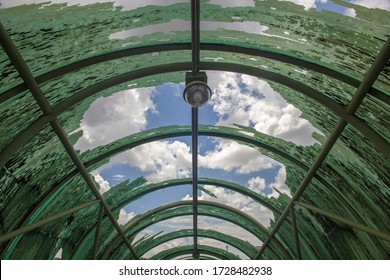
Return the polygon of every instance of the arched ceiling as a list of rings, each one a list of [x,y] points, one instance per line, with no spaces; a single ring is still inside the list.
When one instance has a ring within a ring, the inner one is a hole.
[[[0,252],[2,259],[53,259],[61,251],[61,259],[170,259],[174,258],[233,259],[388,259],[390,252],[389,108],[390,8],[385,1],[377,7],[367,6],[369,1],[294,1],[221,1],[215,0],[129,1],[74,1],[56,0],[51,3],[22,0],[4,2],[0,8],[0,76]],[[196,73],[205,70],[214,95],[208,105],[198,110],[190,107],[181,97],[186,72]]]

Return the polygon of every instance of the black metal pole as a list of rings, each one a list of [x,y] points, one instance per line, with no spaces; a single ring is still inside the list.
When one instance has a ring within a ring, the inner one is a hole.
[[[192,107],[192,175],[192,185],[193,207],[193,240],[194,244],[193,259],[199,259],[198,242],[198,108]],[[200,0],[191,0],[191,23],[192,41],[191,45],[192,49],[192,70],[193,74],[199,73],[200,53]]]

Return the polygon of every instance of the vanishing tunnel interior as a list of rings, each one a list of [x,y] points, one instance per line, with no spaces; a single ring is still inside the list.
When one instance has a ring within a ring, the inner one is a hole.
[[[0,169],[0,253],[2,259],[376,259],[389,259],[390,249],[390,132],[390,38],[390,5],[388,1],[334,0],[330,1],[266,0],[183,0],[103,1],[54,0],[50,2],[26,0],[6,1],[0,5]],[[206,80],[213,94],[203,107],[193,107],[182,98],[187,76]]]

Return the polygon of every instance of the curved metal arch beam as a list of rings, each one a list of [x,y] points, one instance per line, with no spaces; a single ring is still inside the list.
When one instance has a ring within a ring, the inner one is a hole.
[[[307,171],[308,167],[293,157],[269,145],[259,142],[252,138],[244,134],[240,136],[238,135],[233,135],[226,132],[215,130],[217,129],[211,129],[207,131],[206,127],[200,127],[199,135],[208,136],[220,137],[235,140],[262,148],[277,154],[282,157],[285,158],[297,166]],[[85,163],[85,167],[89,167],[115,154],[142,144],[158,140],[165,139],[169,137],[188,136],[192,133],[190,127],[185,130],[181,126],[180,132],[173,132],[169,130],[163,130],[167,134],[157,135],[152,135],[147,139],[142,139],[107,152]],[[320,176],[316,173],[315,178],[320,182],[338,198],[341,202],[359,222],[364,222],[356,210],[352,206],[347,199],[340,195],[338,189],[328,183]],[[42,204],[60,189],[66,181],[71,179],[71,178],[79,173],[75,170],[67,175],[54,186],[35,208],[30,211],[28,216],[27,216],[22,224],[26,224],[34,213],[40,208]],[[9,247],[10,243],[3,251],[3,254]]]
[[[73,95],[53,108],[51,114],[41,116],[15,137],[11,143],[4,147],[0,154],[0,168],[2,168],[11,157],[36,134],[57,117],[81,101],[101,91],[122,83],[128,82],[143,77],[159,74],[184,71],[191,69],[191,63],[175,63],[173,64],[161,65],[137,70],[122,74],[97,83]],[[278,83],[297,91],[313,99],[329,109],[338,116],[355,127],[361,134],[371,141],[378,150],[382,152],[385,156],[390,157],[390,144],[378,133],[361,119],[354,115],[348,114],[345,108],[330,98],[311,88],[297,81],[279,74],[250,66],[228,63],[204,62],[200,64],[201,70],[231,71],[258,77]]]
[[[176,257],[179,257],[193,252],[192,246],[182,246],[180,247],[172,248],[158,253],[150,258],[148,259],[155,260],[170,260]],[[215,247],[203,245],[199,245],[199,253],[209,255],[221,260],[240,260],[240,258],[233,254],[222,249]]]
[[[352,86],[358,87],[361,81],[357,78],[312,60],[297,57],[286,53],[282,53],[276,50],[261,48],[256,48],[244,47],[231,44],[201,43],[199,48],[202,50],[236,53],[261,57],[306,68],[314,71],[334,78]],[[161,44],[124,49],[87,58],[58,68],[38,76],[35,78],[38,84],[46,82],[63,75],[93,65],[108,61],[136,55],[140,55],[155,52],[163,52],[183,50],[191,51],[191,43],[175,43],[173,44]],[[14,97],[28,89],[23,82],[4,92],[0,96],[0,104]],[[371,95],[390,105],[390,96],[378,88],[372,87],[370,91]]]
[[[239,193],[245,196],[250,197],[260,204],[274,212],[281,214],[281,210],[277,209],[266,201],[262,196],[252,191],[237,184],[225,181],[207,178],[199,178],[199,184],[209,184],[221,187],[226,188]],[[121,208],[135,200],[148,194],[156,191],[171,187],[182,185],[191,185],[192,181],[190,177],[186,179],[178,179],[166,181],[151,185],[142,187],[142,191],[127,199],[117,204],[114,210]],[[313,248],[307,243],[309,243],[304,235],[301,233],[301,239],[304,240],[304,244],[302,244],[307,250],[311,250],[313,255],[317,255]],[[112,252],[118,249],[118,246],[116,249],[112,249]],[[89,232],[94,228],[92,227]],[[87,236],[88,234],[84,235]]]
[[[244,229],[250,232],[261,240],[262,236],[258,233],[262,232],[266,237],[270,231],[255,219],[247,214],[237,209],[217,202],[200,200],[198,202],[199,206],[214,207],[226,211],[244,219],[248,223],[253,225],[259,232],[252,230],[247,229],[243,224],[239,224],[232,219],[228,220],[233,216],[226,217],[222,217],[214,213],[204,212],[203,208],[199,207],[199,215],[204,216],[212,217],[234,223]],[[123,232],[126,234],[136,225],[146,218],[153,216],[163,211],[181,207],[192,206],[192,201],[180,201],[158,207],[143,214],[135,217],[123,227]],[[179,214],[173,213],[163,219],[156,219],[144,227],[140,228],[136,232],[132,232],[132,236],[134,236],[141,230],[151,225],[164,220],[176,217],[190,215],[192,214],[192,208],[188,208],[188,211]],[[276,252],[283,254],[285,258],[290,259],[292,258],[290,254],[277,238],[274,243],[278,250],[272,250],[278,255]],[[101,259],[106,259],[108,255],[112,250],[114,246],[120,242],[117,234],[111,241],[107,247],[105,254],[102,255]]]
[[[205,184],[209,184],[229,189],[250,197],[260,204],[269,209],[275,213],[281,214],[281,210],[279,210],[268,203],[266,201],[262,196],[252,191],[237,184],[221,180],[212,179],[208,178],[199,178],[199,183]],[[143,196],[153,192],[167,188],[185,184],[191,184],[191,177],[186,179],[178,179],[166,181],[151,185],[142,187],[138,193],[121,202],[115,206],[112,210],[114,211],[119,209],[123,207],[129,203]],[[299,232],[302,241],[302,245],[306,251],[311,251],[307,253],[315,256],[318,258],[318,255],[314,248],[312,247],[304,234],[301,232]],[[78,247],[83,243],[85,239],[93,230],[96,224],[95,223],[84,235],[84,236],[80,241]],[[75,251],[79,250],[76,247]],[[112,249],[113,252],[117,249]],[[291,223],[289,220],[287,222]],[[76,254],[74,252],[72,255]],[[105,253],[107,254],[111,252]]]
[[[226,128],[222,130],[218,130],[214,127],[206,126],[200,126],[199,129],[198,134],[202,136],[209,136],[238,141],[249,145],[253,145],[257,147],[262,148],[284,158],[303,170],[308,172],[309,167],[285,152],[265,143],[260,142],[245,134],[240,135],[236,135],[223,131],[224,130],[230,130]],[[184,127],[180,127],[180,132],[170,132],[167,130],[164,131],[164,136],[162,132],[160,135],[151,135],[149,140],[146,141],[143,139],[133,143],[123,145],[105,153],[85,163],[86,167],[92,166],[105,159],[116,154],[143,144],[167,138],[186,136],[191,136],[191,129],[189,126],[185,132]],[[363,218],[355,208],[350,204],[349,200],[340,193],[339,189],[329,183],[318,174],[315,174],[314,177],[341,202],[344,207],[346,207],[355,218],[361,222],[365,223]]]
[[[198,236],[223,242],[235,248],[247,256],[252,259],[256,256],[257,248],[249,243],[238,238],[216,231],[212,230],[198,229]],[[170,241],[181,238],[193,236],[193,229],[183,229],[177,231],[171,232],[157,237],[153,239],[155,241],[154,246],[148,244],[142,251],[138,251],[137,248],[143,246],[144,242],[151,242],[148,240],[144,240],[136,245],[134,246],[136,251],[138,252],[140,258],[153,248]],[[246,250],[250,248],[252,249],[252,251]],[[110,259],[110,257],[107,258]]]
[[[200,178],[198,183],[206,184],[210,184],[229,189],[250,197],[260,204],[274,212],[281,214],[281,211],[277,209],[270,204],[260,195],[252,191],[237,184],[225,181],[206,178]],[[150,184],[149,186],[145,186],[140,189],[139,193],[135,194],[132,196],[116,205],[112,210],[114,211],[119,209],[123,207],[129,203],[149,193],[153,192],[167,188],[185,184],[191,184],[191,178],[186,179],[178,179],[166,181],[155,184]],[[305,235],[300,233],[302,241],[304,241],[302,245],[307,252],[308,249],[312,253],[307,253],[318,257],[317,252],[310,245]],[[78,247],[82,244],[85,239],[92,231],[95,226],[94,224],[84,235],[84,236],[80,241]],[[79,250],[76,247],[75,251]]]
[[[165,250],[158,253],[150,258],[148,259],[153,260],[171,260],[176,257],[178,257],[189,254],[194,250],[191,251],[191,246],[189,245],[187,246],[182,246]],[[222,249],[215,247],[203,245],[199,245],[199,253],[217,258],[219,260],[240,260],[240,258],[233,254]]]
[[[259,142],[244,134],[242,136],[229,134],[229,133],[218,131],[214,129],[209,129],[212,131],[207,131],[207,126],[202,126],[200,129],[199,134],[205,136],[211,136],[231,139],[260,147],[277,154],[280,156],[285,158],[297,166],[307,171],[308,167],[293,157],[269,145]],[[142,139],[107,152],[85,163],[85,167],[89,167],[115,154],[125,150],[130,149],[139,145],[154,141],[165,139],[169,137],[190,136],[191,134],[191,129],[184,130],[182,126],[180,132],[174,132],[167,130],[163,131],[167,134],[156,135],[152,135],[147,139]],[[350,214],[356,218],[361,223],[366,223],[345,197],[342,196],[336,188],[327,182],[320,176],[316,173],[315,178],[320,182],[349,210]],[[26,224],[34,213],[39,209],[46,199],[57,192],[66,181],[78,174],[76,170],[74,170],[59,181],[46,196],[42,198],[41,203],[38,204],[36,208],[31,211],[22,224],[22,225]],[[3,251],[3,255],[8,249],[12,239]],[[378,246],[378,241],[374,239],[374,243]]]
[[[234,135],[224,132],[218,131],[214,129],[207,130],[208,126],[200,126],[199,135],[206,136],[212,136],[226,138],[239,141],[260,147],[277,154],[283,157],[304,170],[308,170],[308,167],[293,157],[278,149],[266,144],[259,142],[244,134],[242,136]],[[170,137],[189,136],[191,135],[191,127],[182,127],[179,132],[173,132],[168,130],[164,130],[164,134],[158,135],[152,135],[147,138],[117,148],[107,152],[85,163],[87,168],[113,155],[122,151],[136,147],[136,146]],[[41,207],[43,203],[59,190],[63,186],[65,182],[78,174],[77,169],[72,172],[59,181],[57,185],[53,188],[48,193],[34,209],[29,212],[22,225],[26,224],[34,213]],[[4,248],[3,253],[7,251],[12,241]],[[317,180],[324,181],[323,179],[316,175]]]

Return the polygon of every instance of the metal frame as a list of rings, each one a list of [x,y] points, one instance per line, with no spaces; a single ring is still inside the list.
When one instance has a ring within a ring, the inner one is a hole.
[[[250,258],[251,253],[247,251],[243,250],[244,245],[246,242],[238,238],[233,237],[217,231],[211,230],[198,229],[198,236],[223,242],[237,249]],[[193,237],[193,232],[189,229],[183,229],[176,231],[172,232],[156,237],[153,241],[157,240],[156,247],[167,242],[181,238],[188,237]],[[106,259],[111,259],[111,257],[116,251],[120,249],[120,245],[114,249],[108,254],[104,253]],[[140,258],[152,249],[149,245],[146,249],[139,253]],[[229,238],[233,239],[235,243],[229,241]],[[255,252],[256,249],[257,248],[250,244],[253,248]],[[137,249],[137,245],[135,248]]]
[[[329,137],[296,193],[271,232],[269,237],[264,243],[257,256],[259,259],[289,214],[294,224],[294,216],[293,205],[297,204],[324,215],[343,222],[358,229],[388,240],[388,235],[374,234],[371,229],[334,214],[298,201],[300,197],[315,176],[319,168],[344,130],[348,123],[352,124],[368,138],[387,157],[390,152],[389,144],[386,140],[354,115],[369,91],[374,96],[388,104],[390,98],[379,90],[371,88],[390,57],[390,39],[388,39],[366,76],[359,86],[353,99],[345,110],[335,103],[329,103],[327,99],[320,97],[320,103],[328,105],[341,119]],[[96,188],[83,163],[74,150],[61,125],[56,118],[59,114],[69,108],[69,103],[64,102],[52,109],[40,90],[38,79],[34,77],[4,28],[0,23],[0,42],[6,52],[25,83],[25,86],[17,86],[2,95],[0,102],[6,101],[25,89],[29,89],[43,112],[43,116],[35,122],[27,129],[17,136],[15,140],[0,153],[0,166],[4,165],[13,154],[21,147],[37,132],[49,123],[57,135],[90,190],[101,204],[101,208],[98,221],[102,219],[104,210],[134,257],[138,258],[135,252],[101,195]],[[231,52],[240,50],[247,54],[253,54],[302,66],[319,72],[343,81],[356,87],[358,80],[318,64],[268,51],[213,44],[205,44],[204,49],[214,50],[218,49]],[[199,54],[201,47],[199,37],[199,0],[191,1],[193,10],[192,15],[192,40],[193,60],[191,65],[194,72],[201,68],[213,67],[221,69],[232,68],[237,70],[250,68],[240,65],[213,63],[199,63]],[[58,73],[54,71],[43,76],[50,79],[64,70],[70,71],[84,67],[89,63],[95,63],[114,58],[119,52],[112,57],[108,54],[100,57],[95,61],[94,58],[63,67]],[[296,81],[287,79],[290,87],[310,96],[312,89],[303,87],[302,84],[298,85]],[[285,77],[266,71],[262,73],[266,78],[270,75],[269,79],[284,84]],[[83,204],[43,220],[31,225],[37,227],[37,224],[44,223],[77,208],[88,207]],[[121,75],[109,80],[117,85],[125,76]],[[174,49],[188,49],[188,44],[167,47]],[[137,73],[144,76],[150,75],[149,69],[142,69]],[[138,48],[139,53],[131,49],[132,55],[141,53],[147,48]],[[26,230],[27,226],[9,233],[8,234]],[[197,188],[197,180],[193,179],[193,189]],[[196,225],[194,216],[194,241],[196,236]],[[194,243],[194,256],[197,257],[197,249]],[[194,211],[197,203],[194,196]],[[95,239],[99,237],[98,228]],[[119,55],[126,55],[126,50]],[[79,95],[73,100],[77,102]],[[198,135],[193,132],[193,138]],[[25,141],[22,136],[28,136]],[[196,171],[193,177],[197,179]],[[155,46],[150,46],[149,51]],[[194,170],[198,169],[196,164]],[[86,203],[96,203],[96,201]],[[287,56],[288,61],[284,60]]]
[[[194,249],[192,255],[194,259],[199,259],[198,244],[198,108],[191,107],[192,133],[191,135],[192,139],[192,190],[193,212],[193,243]],[[191,0],[191,32],[192,38],[191,42],[192,56],[192,74],[196,75],[199,71],[200,55],[200,0]]]
[[[230,135],[224,132],[216,131],[212,133],[207,133],[202,128],[199,135],[205,135],[217,137],[229,138],[233,140],[237,140],[241,142],[246,142],[256,146],[264,148],[285,158],[293,162],[293,164],[306,170],[309,168],[294,158],[272,147],[258,142],[245,135],[241,137],[233,135]],[[162,137],[155,136],[151,136],[147,141],[143,140],[123,146],[113,150],[101,155],[100,156],[85,163],[85,167],[91,166],[102,160],[106,159],[108,157],[120,152],[137,146],[148,142],[155,141],[161,139],[165,139],[166,137],[189,136],[190,134],[190,129],[186,131],[181,130],[180,133],[169,134]],[[334,189],[331,185],[327,185],[325,181],[320,177],[316,173],[315,177],[321,182],[322,182],[327,189],[331,190],[334,195],[343,203],[343,197],[337,196],[337,189]],[[74,172],[64,178],[66,179],[60,180],[63,182],[70,179],[70,178],[78,173],[75,170]],[[58,184],[55,190],[50,191],[47,197],[53,193],[61,184]],[[358,215],[354,215],[356,219],[362,223],[362,221]],[[348,208],[349,205],[347,201],[343,204]],[[351,209],[351,213],[354,214],[353,209]],[[202,182],[200,183],[207,183],[207,181]],[[39,205],[38,205],[36,209],[39,209]],[[32,214],[36,211],[32,211],[31,214]],[[27,223],[28,219],[24,222]],[[374,242],[378,245],[374,239]]]
[[[133,255],[136,260],[138,257],[129,241],[125,236],[120,226],[100,193],[94,184],[82,161],[77,154],[69,140],[65,131],[57,119],[53,118],[50,122],[50,124],[79,172],[85,181],[86,184],[90,190],[101,204],[112,223]],[[13,42],[4,28],[0,26],[1,43],[5,51],[10,58],[15,67],[29,89],[44,115],[50,115],[52,112],[51,108],[44,96],[40,88],[36,82],[30,70],[23,59]]]
[[[296,200],[295,204],[307,209],[315,212],[322,215],[334,220],[338,222],[340,222],[351,227],[370,234],[371,235],[376,236],[382,239],[390,242],[390,233],[386,233],[366,226],[367,225],[360,224],[336,214],[319,208],[309,204],[303,202],[297,201]]]
[[[270,233],[269,230],[260,223],[255,219],[247,214],[235,208],[219,203],[211,201],[200,200],[197,205],[209,206],[225,210],[241,217],[248,222],[252,224],[261,232],[268,237]],[[149,211],[141,215],[137,216],[126,224],[123,229],[124,233],[127,233],[133,226],[137,224],[144,219],[152,216],[161,212],[162,211],[179,207],[186,206],[192,206],[194,202],[190,201],[180,201],[167,204],[159,207]],[[280,241],[276,239],[275,244],[276,248],[283,254],[286,259],[291,259],[292,257]],[[120,240],[119,235],[118,237],[113,238],[107,247],[105,254],[102,258],[106,258],[106,253],[112,251],[114,247]],[[197,215],[212,217],[222,219],[224,218],[212,213],[200,213]],[[250,232],[260,239],[256,232],[252,232],[242,226],[237,224],[245,230]],[[179,217],[179,215],[172,214],[172,218],[175,217]],[[181,216],[193,214],[191,213],[185,213]],[[157,219],[152,223],[158,223]],[[276,255],[278,254],[273,250]],[[232,222],[226,219],[225,219],[227,221]]]
[[[64,210],[59,213],[46,218],[42,219],[37,222],[34,223],[17,229],[0,236],[0,242],[3,242],[11,239],[17,236],[27,233],[47,224],[62,218],[68,216],[85,208],[87,208],[94,205],[100,201],[96,200],[93,200],[77,206],[67,210]]]
[[[278,231],[288,215],[290,210],[303,193],[320,167],[348,124],[345,120],[341,119],[329,137],[328,137],[315,161],[307,173],[300,186],[292,198],[289,204],[273,228],[269,237],[262,246],[256,258],[259,259],[275,235]],[[347,108],[347,113],[354,114],[364,99],[370,89],[390,58],[390,36],[382,48],[368,72],[358,88]]]
[[[125,73],[98,83],[83,90],[70,97],[61,103],[53,107],[50,114],[41,116],[20,133],[5,147],[0,151],[0,168],[24,145],[37,133],[47,125],[54,119],[64,112],[84,99],[113,86],[147,76],[172,72],[185,71],[191,68],[191,63],[175,63],[145,68]],[[232,71],[250,75],[266,79],[283,85],[291,88],[313,99],[329,109],[338,116],[355,127],[364,136],[368,139],[386,156],[390,157],[390,145],[383,137],[363,121],[354,115],[346,112],[345,108],[336,102],[317,91],[307,86],[288,77],[258,68],[236,64],[228,63],[202,62],[199,67],[204,70]]]
[[[225,253],[231,257],[229,258],[223,255],[224,252],[227,252],[222,249],[216,247],[201,245],[199,251],[199,257],[196,258],[192,257],[192,260],[196,259],[197,261],[200,257],[200,254],[203,254],[213,256],[221,260],[232,260],[237,259],[234,254],[228,253],[230,252]],[[176,252],[170,252],[176,249],[175,248],[166,250],[159,253],[153,256],[151,259],[160,259],[159,255],[162,255],[167,254],[161,259],[166,260],[172,260],[173,258],[183,256],[181,255],[191,254],[192,252],[191,246],[182,246],[180,251]]]
[[[295,214],[295,210],[292,206],[292,208],[290,208],[290,214],[292,226],[292,231],[294,238],[295,247],[296,251],[296,259],[301,260],[302,258],[300,245],[298,229]]]
[[[225,181],[206,178],[199,178],[199,184],[210,184],[237,192],[250,197],[260,204],[269,209],[273,212],[280,215],[281,211],[277,209],[265,201],[263,197],[257,194],[250,190],[240,186],[236,184]],[[192,184],[192,178],[186,179],[180,179],[161,182],[158,184],[150,184],[154,188],[149,188],[149,186],[144,186],[145,191],[142,191],[129,197],[124,200],[119,202],[112,210],[114,211],[119,209],[132,202],[150,193],[164,189],[181,185],[188,185]],[[85,234],[81,239],[77,247],[80,247],[89,234],[92,232],[96,225],[94,225],[88,229]],[[302,237],[307,250],[311,250],[314,255],[316,254],[309,242],[302,233]],[[75,248],[73,255],[79,249]],[[107,247],[106,252],[112,250]]]
[[[97,254],[99,243],[100,234],[101,226],[102,221],[104,213],[104,209],[101,205],[100,208],[100,209],[97,222],[95,235],[93,251],[93,259],[96,260],[97,258]]]

